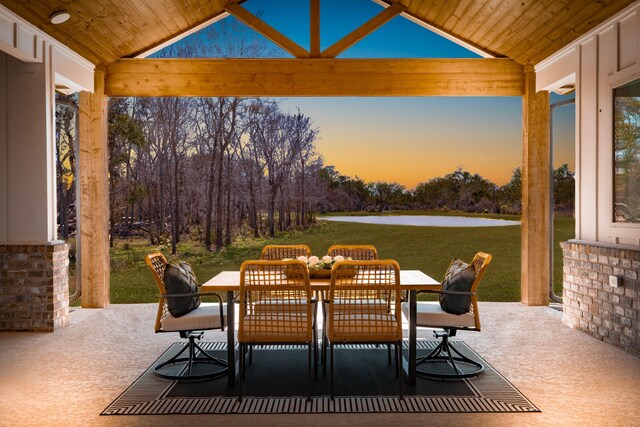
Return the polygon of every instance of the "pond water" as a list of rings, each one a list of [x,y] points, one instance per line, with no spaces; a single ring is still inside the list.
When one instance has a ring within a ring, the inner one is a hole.
[[[423,226],[442,227],[484,227],[507,226],[513,226],[520,225],[520,221],[515,221],[472,217],[452,216],[431,216],[391,215],[389,216],[339,216],[317,217],[321,220],[345,222],[365,223],[370,224],[393,225]]]

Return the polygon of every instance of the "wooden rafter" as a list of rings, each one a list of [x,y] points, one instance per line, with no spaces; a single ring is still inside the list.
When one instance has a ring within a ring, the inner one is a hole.
[[[386,23],[399,14],[405,11],[406,7],[399,3],[392,3],[392,4],[368,21],[326,49],[322,52],[321,57],[326,58],[334,58],[347,49]]]
[[[521,96],[523,92],[523,67],[510,59],[478,59],[123,59],[110,64],[108,68],[106,93],[110,96],[242,96],[246,97],[273,96]]]
[[[299,45],[272,27],[237,3],[230,3],[225,6],[225,10],[232,15],[245,24],[261,34],[292,55],[297,58],[309,58],[309,52]]]
[[[310,55],[312,58],[316,58],[320,57],[320,0],[310,0]]]

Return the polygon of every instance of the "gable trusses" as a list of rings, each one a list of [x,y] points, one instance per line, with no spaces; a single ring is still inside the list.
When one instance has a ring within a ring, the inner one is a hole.
[[[637,0],[578,1],[535,0],[394,0],[407,8],[401,16],[420,22],[432,30],[456,39],[473,48],[501,57],[509,57],[522,64],[528,63],[535,64],[546,58],[616,14]],[[35,26],[95,64],[108,64],[120,58],[131,57],[170,41],[176,36],[187,34],[225,12],[225,8],[232,0],[85,0],[54,2],[50,0],[2,0],[2,4]],[[71,19],[63,25],[51,25],[48,17],[62,5],[71,12]],[[295,0],[312,2],[312,12],[323,0]],[[312,42],[319,39],[314,33],[319,27],[312,26]],[[312,57],[318,57],[318,49],[310,48]],[[266,2],[266,7],[277,7],[271,2]]]
[[[385,9],[369,20],[320,53],[320,0],[311,0],[310,15],[310,50],[308,51],[276,30],[258,17],[247,10],[238,3],[231,2],[225,6],[225,10],[230,14],[274,43],[295,57],[300,59],[309,57],[334,58],[395,17],[406,10],[405,6],[396,2],[384,3]]]

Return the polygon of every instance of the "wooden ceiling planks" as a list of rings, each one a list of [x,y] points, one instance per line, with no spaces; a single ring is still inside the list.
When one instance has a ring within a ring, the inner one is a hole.
[[[514,45],[505,47],[512,57],[529,62],[536,63],[534,57],[539,57],[538,61],[547,56],[554,51],[567,44],[578,37],[582,34],[574,30],[582,20],[587,20],[594,12],[595,3],[585,3],[579,0],[575,0],[568,3],[550,18],[536,28],[530,35]],[[567,36],[565,44],[559,38],[564,34]]]
[[[527,1],[520,11],[521,15],[512,19],[512,23],[507,26],[505,30],[493,36],[491,31],[487,36],[487,42],[499,50],[503,49],[505,45],[507,45],[512,42],[523,38],[535,31],[534,26],[527,24],[537,18],[544,16],[543,20],[546,21],[555,15],[560,8],[564,7],[563,2],[559,1],[554,2],[553,7],[546,5],[542,2],[538,1]]]
[[[500,31],[515,21],[520,14],[519,6],[522,2],[520,1],[513,2],[503,1],[497,4],[491,11],[491,13],[485,16],[480,23],[471,36],[473,39],[482,40],[486,43],[488,33],[492,31]]]
[[[444,27],[450,30],[454,29],[457,24],[463,16],[466,16],[466,11],[471,7],[472,7],[475,2],[474,0],[462,0],[456,3],[456,7],[452,15],[444,20]]]
[[[22,2],[18,2],[19,10],[12,9],[25,19],[43,31],[51,35],[62,43],[69,46],[88,59],[92,60],[90,50],[83,46],[77,45],[75,41],[79,35],[85,36],[87,27],[91,26],[92,32],[92,39],[93,48],[98,51],[105,52],[105,55],[113,56],[117,56],[121,53],[115,44],[102,42],[106,39],[114,38],[105,26],[103,22],[96,22],[93,26],[91,22],[90,14],[81,4],[73,2],[62,5],[69,11],[72,16],[67,25],[59,26],[52,25],[49,21],[49,17],[51,13],[59,9],[61,7],[55,7],[56,3],[41,1],[33,1],[27,5]],[[11,9],[10,5],[3,3],[7,6]]]
[[[454,2],[446,2],[435,17],[434,20],[438,22],[446,22],[448,19],[453,13],[457,6],[458,5]]]
[[[131,56],[201,23],[223,11],[224,5],[230,0],[100,0],[2,0],[3,5],[77,52],[95,64],[103,63],[108,64],[120,58]],[[68,22],[60,25],[51,25],[49,20],[50,13],[64,8],[71,13],[71,18]]]
[[[406,13],[473,45],[498,55],[511,58],[522,64],[537,63],[631,4],[635,0],[601,0],[597,1],[571,0],[396,0],[407,8]],[[188,30],[223,12],[226,6],[234,0],[26,0],[2,0],[3,5],[93,62],[108,64],[120,58],[132,56]],[[52,25],[49,21],[50,13],[63,8],[71,12],[71,19],[63,25]],[[393,0],[382,0],[391,5]]]

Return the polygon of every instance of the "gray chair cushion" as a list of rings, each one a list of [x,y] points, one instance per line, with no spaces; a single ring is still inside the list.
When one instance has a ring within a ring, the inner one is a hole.
[[[220,314],[220,307],[218,303],[208,303],[204,302],[197,308],[182,316],[177,318],[168,313],[162,320],[162,331],[167,332],[197,330],[220,329],[222,325]],[[223,312],[225,317],[225,325],[226,323],[226,303],[223,308]]]
[[[476,277],[475,271],[473,265],[469,265],[456,258],[451,263],[448,269],[442,284],[442,290],[447,290],[461,292],[469,292]],[[445,312],[458,315],[470,312],[471,296],[467,295],[455,295],[440,294],[439,299],[440,305]]]
[[[164,279],[165,289],[167,294],[194,294],[198,292],[198,286],[192,271],[190,272],[180,266],[172,264],[167,264],[164,275]],[[178,318],[192,311],[200,306],[200,297],[196,295],[192,296],[178,297],[167,298],[167,307],[169,312],[173,317]]]
[[[475,318],[473,314],[469,313],[458,315],[448,313],[443,310],[437,301],[431,302],[417,302],[416,323],[417,326],[437,328],[455,327],[458,328],[475,328]],[[406,318],[409,319],[409,303],[402,303],[402,311]]]

